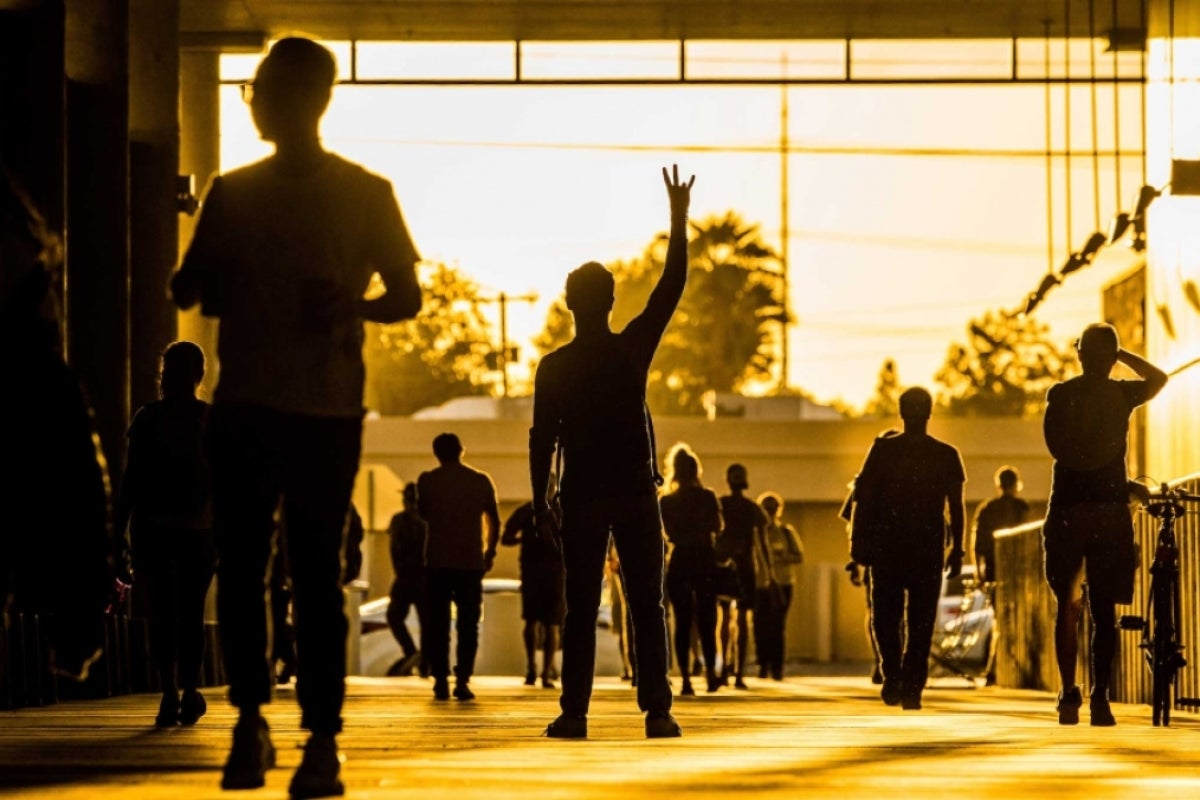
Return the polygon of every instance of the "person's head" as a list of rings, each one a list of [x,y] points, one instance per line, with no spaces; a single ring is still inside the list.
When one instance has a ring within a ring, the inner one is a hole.
[[[1119,339],[1116,329],[1107,323],[1096,323],[1086,327],[1077,342],[1076,347],[1084,373],[1108,376],[1116,362],[1119,349]]]
[[[701,486],[702,467],[698,458],[688,445],[684,443],[678,443],[672,447],[667,457],[668,476],[667,485],[672,490],[687,486]]]
[[[1000,491],[1007,494],[1014,494],[1018,492],[1022,489],[1022,482],[1018,470],[1014,467],[1006,465],[998,469],[994,476],[995,484]]]
[[[336,64],[333,54],[326,48],[311,39],[289,36],[276,42],[259,65],[251,84],[249,102],[255,124],[264,140],[277,142],[281,139],[315,137],[319,120],[327,108],[336,78]]]
[[[193,397],[205,373],[205,357],[201,348],[191,341],[177,341],[168,346],[161,357],[160,386],[160,393],[163,398],[186,397]]]
[[[775,492],[769,491],[760,495],[756,500],[770,519],[777,520],[783,509],[783,501],[782,496]]]
[[[452,433],[442,433],[434,438],[432,448],[435,456],[442,465],[456,462],[460,460],[464,449],[458,437]]]
[[[746,467],[739,463],[733,463],[728,466],[726,472],[726,480],[727,484],[731,490],[739,491],[743,491],[749,488],[748,473]]]
[[[615,300],[615,280],[611,272],[601,264],[595,261],[586,263],[569,273],[566,282],[566,304],[578,323],[589,324],[606,324]]]
[[[899,411],[901,419],[907,424],[924,424],[931,416],[933,403],[931,394],[922,387],[913,387],[904,391],[899,398]]]
[[[402,490],[402,503],[405,510],[414,510],[417,505],[417,484],[414,482],[406,482]]]

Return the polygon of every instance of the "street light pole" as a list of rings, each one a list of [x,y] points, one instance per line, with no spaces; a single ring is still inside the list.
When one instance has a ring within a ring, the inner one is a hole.
[[[516,302],[537,303],[538,295],[532,292],[521,295],[510,295],[501,291],[496,298],[481,298],[476,301],[486,303],[495,302],[499,304],[500,314],[500,345],[498,362],[502,377],[502,397],[507,398],[509,393],[507,369],[509,360],[508,355],[507,328],[507,306],[509,302]]]

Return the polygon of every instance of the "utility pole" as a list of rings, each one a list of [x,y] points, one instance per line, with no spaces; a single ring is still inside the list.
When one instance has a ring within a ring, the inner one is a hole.
[[[781,168],[781,238],[780,255],[782,303],[783,315],[781,321],[781,373],[777,391],[786,391],[788,386],[789,354],[789,326],[790,312],[788,270],[789,232],[789,148],[790,144],[788,126],[788,86],[786,82],[788,65],[786,51],[782,57],[782,77],[786,80],[781,86],[781,129],[780,146]]]
[[[507,338],[507,306],[509,302],[516,302],[537,303],[538,295],[532,292],[521,295],[510,295],[501,291],[496,298],[479,298],[475,302],[484,303],[495,302],[499,304],[500,316],[500,345],[498,355],[498,364],[502,379],[502,397],[507,398],[509,393],[507,369],[509,361],[509,350]]]

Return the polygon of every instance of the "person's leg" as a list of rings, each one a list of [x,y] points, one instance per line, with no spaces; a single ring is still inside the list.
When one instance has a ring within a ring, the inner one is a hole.
[[[746,688],[744,681],[744,669],[748,654],[751,621],[754,615],[751,607],[752,603],[748,596],[737,600],[737,628],[735,674],[735,687],[740,688]]]
[[[1111,681],[1112,667],[1116,652],[1117,641],[1115,603],[1101,596],[1097,596],[1089,590],[1088,602],[1092,623],[1092,633],[1091,648],[1093,679],[1090,704],[1091,716],[1090,723],[1094,726],[1111,726],[1116,724],[1109,703],[1108,693]]]
[[[536,684],[537,672],[536,657],[538,638],[538,624],[534,619],[525,618],[523,629],[523,641],[526,657],[527,667],[525,681],[526,686]]]
[[[472,699],[473,695],[465,689],[473,674],[478,647],[480,622],[483,608],[483,571],[458,570],[455,576],[454,599],[457,612],[456,621],[457,640],[455,673],[457,682],[456,695],[459,699]]]
[[[902,669],[902,703],[906,709],[919,709],[921,698],[928,677],[928,663],[941,588],[942,573],[939,563],[912,572],[907,582],[908,598],[906,614],[907,635],[905,641]]]
[[[899,703],[902,672],[902,622],[904,614],[905,597],[903,571],[880,567],[871,567],[871,623],[875,641],[878,647],[883,678],[883,689],[881,693],[889,704]]]
[[[683,679],[684,694],[691,694],[690,668],[691,632],[694,620],[694,597],[691,584],[678,578],[669,582],[669,595],[674,618],[674,629],[673,633],[676,661]]]
[[[422,648],[426,656],[431,674],[435,680],[435,694],[441,699],[443,694],[448,698],[448,688],[446,684],[450,671],[449,641],[450,643],[451,605],[453,588],[448,571],[440,568],[429,568],[426,573],[425,616],[422,625]],[[445,687],[444,692],[439,692],[439,687]]]
[[[410,657],[419,651],[410,631],[407,627],[406,620],[414,604],[406,595],[403,588],[394,582],[391,589],[387,617],[389,628],[406,657]]]
[[[720,685],[716,669],[716,653],[717,599],[711,592],[698,591],[695,595],[695,628],[705,666],[708,692],[717,691]]]
[[[732,664],[733,656],[732,645],[734,640],[732,628],[732,602],[727,599],[723,599],[718,602],[718,611],[719,619],[718,623],[722,666],[721,675],[722,681],[726,682],[732,671]]]
[[[179,652],[178,669],[181,688],[185,691],[195,691],[199,685],[205,646],[205,604],[215,567],[215,555],[210,532],[206,531],[188,532],[181,554],[179,565],[179,611],[178,632]]]
[[[782,680],[786,658],[786,648],[785,644],[787,620],[793,596],[793,585],[780,585],[780,605],[776,610],[774,625],[772,664],[772,677],[776,680]]]
[[[770,657],[774,610],[770,593],[768,589],[758,589],[755,594],[755,601],[753,619],[756,659],[759,677],[766,678],[769,672],[771,662]]]
[[[571,502],[565,496],[562,541],[565,571],[566,612],[563,633],[562,695],[559,702],[565,716],[584,717],[588,712],[594,677],[596,622],[598,614],[609,527],[606,504],[599,502]],[[621,560],[626,559],[625,549],[621,548]]]
[[[555,658],[559,645],[559,625],[542,623],[543,635],[542,643],[543,647],[543,656],[542,679],[544,688],[553,688]]]
[[[178,559],[171,554],[167,539],[175,532],[150,525],[137,525],[133,535],[133,550],[137,583],[146,589],[148,603],[148,634],[151,658],[159,678],[162,697],[155,723],[157,727],[171,727],[178,721],[179,701],[176,675],[178,602],[177,583]]]
[[[661,533],[662,526],[657,497],[649,493],[644,496],[624,498],[614,504],[616,509],[612,532],[621,560],[621,569],[626,582],[627,596],[633,619],[633,636],[637,663],[639,708],[653,715],[668,714],[671,707],[672,698],[667,670],[667,638],[665,610],[663,606],[663,576],[665,549]]]

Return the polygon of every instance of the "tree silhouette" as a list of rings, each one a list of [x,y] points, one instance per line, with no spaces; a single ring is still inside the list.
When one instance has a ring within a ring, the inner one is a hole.
[[[495,374],[488,369],[487,358],[493,350],[488,325],[476,301],[480,291],[477,283],[453,267],[436,263],[421,266],[420,274],[424,303],[416,319],[385,325],[367,323],[364,353],[367,369],[366,399],[368,407],[384,415],[408,415],[422,408],[437,405],[458,396],[490,394]]]
[[[1015,311],[993,310],[967,323],[967,344],[953,343],[949,349],[946,360],[934,378],[942,387],[938,394],[938,404],[950,414],[960,416],[1037,416],[1042,412],[1046,393],[1050,386],[1068,376],[1077,360],[1070,348],[1057,346],[1048,337],[1049,327]]]
[[[875,390],[864,406],[862,416],[885,419],[897,417],[899,412],[898,400],[902,389],[899,382],[897,369],[894,359],[888,358],[883,362],[878,376]]]

